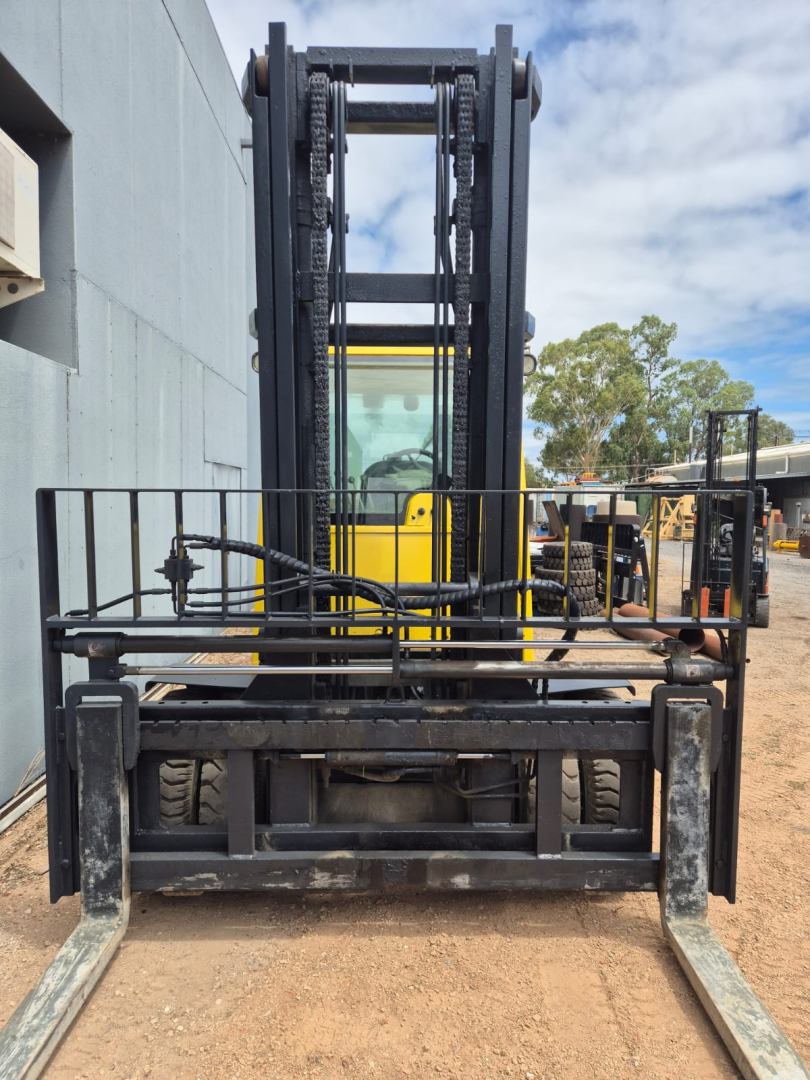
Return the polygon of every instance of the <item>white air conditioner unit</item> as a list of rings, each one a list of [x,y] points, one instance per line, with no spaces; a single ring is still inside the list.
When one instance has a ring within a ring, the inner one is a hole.
[[[39,226],[39,188],[38,165],[0,128],[0,308],[4,307],[43,291],[45,286],[40,274]]]

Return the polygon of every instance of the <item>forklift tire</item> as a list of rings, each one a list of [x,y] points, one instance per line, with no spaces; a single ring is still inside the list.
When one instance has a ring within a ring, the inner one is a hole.
[[[194,760],[168,760],[160,764],[160,813],[161,823],[168,826],[185,825],[192,823],[194,803],[194,793],[198,785],[199,762]]]
[[[595,568],[572,570],[569,573],[569,584],[574,587],[588,586],[593,591],[596,584],[596,572]],[[564,570],[543,566],[538,575],[538,576],[561,582],[564,580]]]
[[[205,825],[224,824],[227,818],[227,773],[219,760],[169,760],[160,765],[160,805],[161,821],[164,825],[171,826],[200,824]]]
[[[569,559],[586,559],[590,561],[593,556],[593,546],[590,542],[572,541],[569,545]],[[552,560],[556,559],[562,561],[565,556],[565,544],[561,542],[548,542],[543,547],[544,557]]]
[[[574,756],[564,756],[562,762],[562,818],[563,824],[577,824],[581,823],[582,805],[580,766],[579,760]]]
[[[555,597],[546,597],[541,594],[535,598],[536,609],[539,614],[553,616],[562,615],[563,611],[562,599]],[[583,599],[578,598],[579,616],[594,616],[599,614],[602,609],[602,602],[594,596],[591,589],[590,597]]]
[[[582,795],[581,766],[577,755],[563,755],[561,770],[561,816],[563,825],[576,825],[582,822]],[[528,812],[530,821],[534,821],[536,813],[537,783],[536,778],[532,778],[529,783],[528,794]]]
[[[767,628],[769,625],[769,595],[756,596],[753,625],[758,628]]]
[[[227,772],[222,762],[217,760],[202,761],[198,799],[198,823],[202,825],[224,824],[227,819]]]
[[[583,822],[587,824],[617,824],[619,816],[620,782],[621,764],[613,759],[584,759],[582,763],[583,781]]]
[[[580,616],[595,616],[600,614],[603,610],[603,602],[597,597],[584,601],[580,603]]]
[[[593,568],[593,558],[589,556],[572,558],[569,561],[569,572],[580,571],[585,571]],[[565,569],[565,564],[563,559],[552,557],[547,557],[543,559],[542,567],[545,569],[561,571]]]
[[[574,585],[569,586],[571,593],[577,600],[581,602],[595,599],[595,584],[585,585]],[[540,593],[539,608],[549,607],[554,610],[562,610],[562,597],[555,594],[552,595]]]

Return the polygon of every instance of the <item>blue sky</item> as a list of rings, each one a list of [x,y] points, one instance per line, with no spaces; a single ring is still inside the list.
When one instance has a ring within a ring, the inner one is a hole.
[[[810,438],[810,2],[805,0],[586,0],[486,4],[460,0],[443,7],[420,0],[332,0],[328,3],[284,0],[208,0],[212,16],[238,79],[251,47],[264,48],[267,17],[288,22],[288,40],[299,49],[316,44],[491,46],[496,22],[513,22],[520,53],[532,51],[544,83],[544,104],[533,128],[528,305],[537,318],[537,344],[574,335],[597,323],[614,320],[629,326],[647,312],[679,324],[675,352],[685,357],[719,358],[733,375],[755,384],[758,404]],[[430,269],[432,265],[430,140],[401,140],[372,150],[368,139],[349,154],[351,225],[348,256],[355,269]]]

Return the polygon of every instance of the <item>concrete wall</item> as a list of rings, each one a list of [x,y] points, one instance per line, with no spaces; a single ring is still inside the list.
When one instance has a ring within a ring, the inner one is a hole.
[[[245,485],[247,478],[247,395],[251,346],[246,317],[253,304],[249,156],[240,143],[250,135],[249,121],[203,0],[37,0],[5,0],[0,7],[0,51],[71,133],[67,145],[72,175],[70,214],[53,227],[72,231],[72,254],[65,278],[70,300],[68,319],[38,297],[22,302],[17,318],[0,320],[0,804],[9,797],[42,743],[34,504],[37,486],[177,486]],[[64,567],[65,604],[82,600],[84,585],[82,542],[77,517],[72,515]],[[143,525],[144,566],[169,543],[166,522],[147,510]],[[126,574],[106,569],[105,589],[127,584]],[[33,328],[40,352],[8,342],[31,339]],[[100,538],[111,548],[117,538],[106,530]]]

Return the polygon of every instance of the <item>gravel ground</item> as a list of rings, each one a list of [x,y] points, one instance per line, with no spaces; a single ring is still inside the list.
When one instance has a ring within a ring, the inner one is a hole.
[[[378,1078],[424,1077],[549,1079],[561,1077],[733,1077],[735,1070],[662,938],[654,895],[557,895],[538,896],[284,897],[209,895],[193,897],[134,896],[131,928],[116,958],[48,1069],[48,1078],[143,1077],[218,1080],[247,1077]],[[806,722],[810,683],[810,563],[787,554],[772,561],[772,628],[750,633],[738,904],[712,901],[711,920],[746,975],[804,1056],[810,1059],[810,767],[810,739]],[[44,809],[39,806],[0,838],[0,1020],[5,1019],[63,942],[78,917],[76,897],[52,907],[47,902]],[[675,596],[680,568],[680,545],[665,545],[665,569]]]

